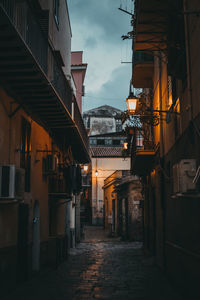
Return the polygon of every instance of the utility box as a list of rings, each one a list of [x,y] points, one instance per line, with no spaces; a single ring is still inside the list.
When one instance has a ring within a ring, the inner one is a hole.
[[[194,159],[182,159],[184,160],[180,160],[179,163],[175,164],[173,167],[173,192],[176,193],[186,193],[193,192],[196,190],[196,186],[193,182],[196,172],[196,160]]]

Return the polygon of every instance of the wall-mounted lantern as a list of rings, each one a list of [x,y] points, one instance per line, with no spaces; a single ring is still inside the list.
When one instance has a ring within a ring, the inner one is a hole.
[[[88,165],[84,165],[83,168],[85,173],[86,172],[88,171]]]
[[[124,150],[128,150],[128,142],[124,142],[123,146],[124,144]]]

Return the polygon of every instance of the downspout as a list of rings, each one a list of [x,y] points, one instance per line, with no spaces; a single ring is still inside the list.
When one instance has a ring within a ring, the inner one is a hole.
[[[189,91],[189,106],[190,104],[189,113],[189,119],[190,121],[193,120],[193,99],[192,82],[191,63],[190,37],[189,24],[188,19],[188,15],[186,14],[184,15],[185,27],[185,34],[186,42],[185,40],[186,49],[187,67],[187,79]],[[184,12],[185,11],[187,11],[188,7],[188,1],[186,0],[184,0],[183,5]]]
[[[159,102],[160,110],[162,111],[163,110],[162,107],[162,81],[161,83],[162,79],[162,56],[161,58],[162,54],[160,50],[159,57]],[[160,157],[163,158],[164,154],[164,148],[163,131],[163,125],[162,112],[161,112],[160,113]]]
[[[12,119],[13,118],[9,117],[9,138],[8,153],[8,163],[11,164],[11,147],[12,141],[11,143],[12,135]],[[12,103],[10,103],[10,115],[12,112]]]
[[[97,214],[99,212],[99,208],[98,197],[98,177],[97,179],[98,175],[97,177],[95,173],[95,175],[96,177],[96,206]],[[96,160],[96,171],[95,172],[97,171],[97,157]]]
[[[161,249],[163,257],[161,257],[161,268],[162,266],[165,270],[165,260],[166,262],[165,255],[165,185],[163,172],[161,172],[161,178],[160,176],[161,182],[160,188],[161,186],[160,195],[158,195],[162,198],[160,199],[161,203],[162,219],[163,225],[162,223],[163,241],[163,249]],[[160,168],[161,170],[164,169],[164,146],[163,127],[163,114],[164,113],[160,112],[160,159],[159,157],[160,164]],[[159,57],[159,99],[160,109],[161,111],[163,110],[163,106],[162,87],[162,53],[160,50]]]

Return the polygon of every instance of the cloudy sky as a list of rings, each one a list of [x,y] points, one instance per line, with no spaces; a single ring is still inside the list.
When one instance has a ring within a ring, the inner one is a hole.
[[[86,94],[83,100],[83,111],[106,104],[110,105],[123,110],[126,109],[125,99],[128,95],[129,91],[129,84],[131,76],[131,64],[122,62],[131,62],[131,40],[122,41],[121,36],[131,31],[131,16],[119,10],[120,4],[123,9],[131,11],[133,4],[132,0],[68,0],[69,9],[72,31],[72,51],[78,51],[82,50],[84,52],[83,57],[84,63],[88,63],[88,67],[85,80]]]

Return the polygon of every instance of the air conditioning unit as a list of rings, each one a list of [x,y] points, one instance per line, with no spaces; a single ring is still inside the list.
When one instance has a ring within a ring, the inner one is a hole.
[[[195,176],[196,172],[196,160],[194,159],[183,159],[178,163],[173,166],[173,192],[176,193],[186,193],[195,191],[196,187],[195,183],[193,183],[193,180]]]
[[[24,195],[25,185],[25,171],[24,169],[16,168],[15,165],[1,165],[0,168],[0,198],[7,199],[23,199]]]
[[[46,170],[44,171],[48,172],[53,173],[57,171],[57,164],[58,166],[57,157],[54,155],[47,155],[46,160]]]

